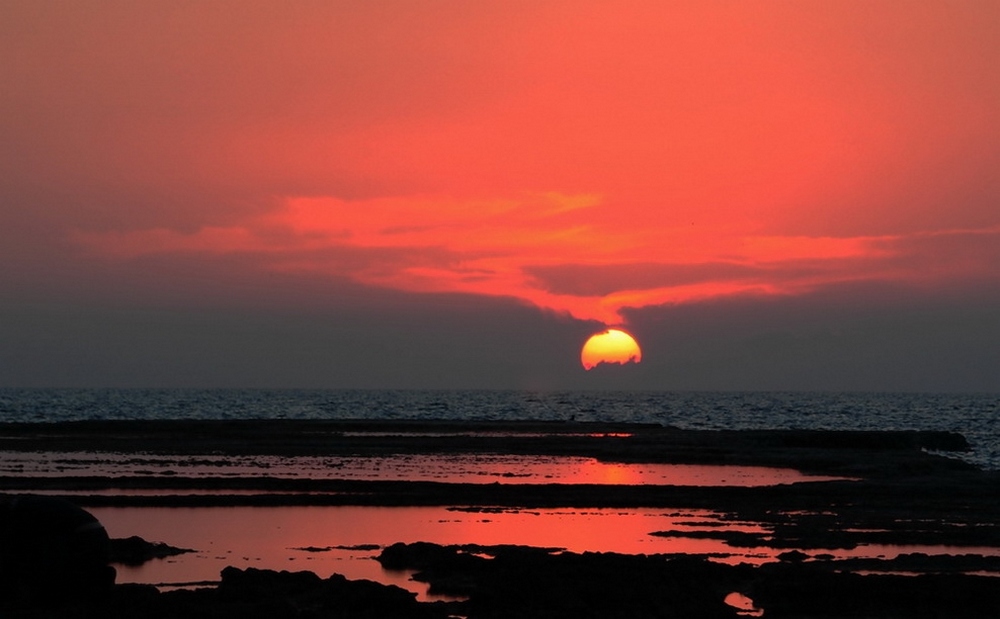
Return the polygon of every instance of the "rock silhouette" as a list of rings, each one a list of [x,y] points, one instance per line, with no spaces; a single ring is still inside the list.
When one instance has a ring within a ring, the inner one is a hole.
[[[67,501],[57,498],[28,495],[0,498],[0,609],[49,607],[92,602],[108,594],[114,584],[115,570],[109,566],[109,539],[104,527],[88,512]]]

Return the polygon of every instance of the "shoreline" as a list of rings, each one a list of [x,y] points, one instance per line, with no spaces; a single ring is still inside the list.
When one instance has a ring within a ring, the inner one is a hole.
[[[677,560],[712,581],[712,591],[737,585],[775,618],[787,607],[791,616],[856,616],[851,614],[824,615],[819,600],[810,609],[805,590],[817,594],[843,586],[872,592],[866,617],[893,617],[903,603],[893,591],[908,590],[917,600],[928,587],[950,586],[969,592],[964,602],[946,596],[921,603],[941,616],[983,616],[981,608],[1000,610],[1000,580],[967,572],[1000,572],[1000,558],[960,550],[990,547],[1000,555],[1000,473],[981,470],[941,452],[968,449],[963,436],[946,432],[764,431],[695,431],[649,425],[563,422],[182,421],[0,424],[0,450],[24,452],[153,453],[188,457],[250,455],[379,457],[389,454],[484,454],[582,456],[605,461],[778,467],[851,479],[750,487],[730,486],[462,483],[367,480],[249,478],[186,478],[181,475],[120,477],[0,477],[0,493],[11,495],[39,491],[63,496],[85,507],[189,507],[365,505],[382,506],[451,506],[465,509],[596,508],[662,507],[712,510],[765,526],[767,535],[738,535],[725,531],[657,531],[654,535],[711,537],[748,548],[787,549],[779,562],[757,567],[712,566],[707,557],[632,558],[628,555],[546,554],[541,549],[514,551],[411,544],[391,551],[389,562],[422,573],[434,590],[467,592],[469,600],[448,610],[470,617],[490,617],[489,608],[509,611],[518,569],[529,573],[535,563],[546,565],[552,574],[535,601],[552,616],[598,616],[564,613],[543,599],[569,584],[553,580],[562,569],[587,569],[576,586],[600,588],[622,569],[639,580],[664,570],[672,574]],[[953,554],[834,561],[823,557],[824,549],[851,548],[866,544],[919,545],[956,548]],[[275,586],[286,576],[236,570],[202,598],[204,604],[237,581],[261,578]],[[500,563],[469,564],[469,553],[500,553],[487,560],[519,566],[501,579],[493,572]],[[691,616],[736,616],[707,601]],[[436,616],[448,609],[422,602],[409,616]],[[311,588],[333,587],[327,580],[309,580]],[[110,488],[136,494],[86,494]],[[159,593],[156,604],[164,605],[173,593]],[[456,587],[454,578],[477,581]],[[892,570],[915,574],[891,578]],[[206,491],[195,495],[180,494],[185,489]],[[914,590],[913,578],[928,579]],[[674,616],[655,612],[630,616]],[[634,595],[659,595],[643,588]],[[688,583],[703,596],[706,587]],[[783,583],[799,582],[797,591]]]
[[[486,506],[520,508],[545,507],[639,507],[712,509],[775,526],[810,531],[808,538],[864,539],[867,534],[842,532],[876,528],[888,531],[879,535],[907,543],[935,538],[948,545],[1000,545],[1000,472],[984,470],[927,449],[969,449],[963,437],[955,433],[896,431],[698,431],[644,424],[574,422],[270,421],[114,421],[43,424],[0,424],[0,451],[108,454],[174,454],[182,457],[251,455],[381,457],[392,454],[534,455],[588,457],[605,462],[777,467],[840,478],[756,487],[679,485],[466,483],[364,479],[286,479],[264,476],[191,478],[177,472],[129,476],[65,477],[0,476],[0,494],[43,492],[89,507],[348,506]],[[822,513],[837,513],[836,526],[815,527]]]
[[[920,450],[967,452],[971,448],[963,435],[945,431],[809,430],[689,430],[654,424],[594,422],[505,421],[305,420],[139,420],[135,421],[76,421],[49,423],[0,423],[0,451],[34,451],[250,455],[380,455],[390,453],[487,453],[588,456],[606,461],[786,466],[807,472],[842,475],[847,470],[867,474],[892,474],[893,466],[909,468],[915,465],[973,469],[973,465],[924,453]],[[862,455],[877,456],[877,460],[869,463]]]

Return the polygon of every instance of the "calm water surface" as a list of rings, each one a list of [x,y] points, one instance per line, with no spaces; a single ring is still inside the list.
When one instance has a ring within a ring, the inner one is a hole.
[[[324,578],[334,573],[397,585],[426,597],[426,585],[409,580],[410,573],[384,570],[374,559],[379,551],[368,546],[384,547],[393,543],[425,541],[441,544],[518,545],[564,549],[575,552],[614,552],[632,554],[707,554],[720,562],[759,564],[774,560],[787,549],[732,547],[722,540],[650,535],[655,531],[718,531],[768,532],[760,523],[739,521],[713,511],[636,508],[546,509],[340,506],[330,507],[139,508],[91,508],[114,538],[136,535],[190,549],[196,552],[146,563],[137,569],[118,565],[118,581],[164,585],[218,581],[221,570],[227,566],[314,572]],[[836,557],[894,557],[902,553],[999,555],[1000,548],[862,545],[849,550],[807,550],[808,554],[828,553]]]

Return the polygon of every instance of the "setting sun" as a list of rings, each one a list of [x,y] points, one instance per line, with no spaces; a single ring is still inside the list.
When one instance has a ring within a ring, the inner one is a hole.
[[[581,361],[585,369],[589,370],[601,363],[613,363],[621,365],[632,362],[638,364],[641,360],[641,351],[636,341],[630,334],[618,329],[608,329],[603,332],[591,336],[584,345],[581,354]]]

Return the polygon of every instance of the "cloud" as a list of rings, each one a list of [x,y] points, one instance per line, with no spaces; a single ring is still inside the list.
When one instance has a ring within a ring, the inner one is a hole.
[[[459,293],[515,298],[543,309],[609,324],[622,323],[622,309],[691,302],[736,295],[790,295],[851,281],[904,281],[919,285],[939,285],[949,280],[993,278],[998,271],[997,228],[948,230],[879,237],[811,237],[743,234],[737,229],[716,231],[706,236],[702,230],[661,231],[639,227],[606,232],[600,225],[609,206],[593,195],[573,196],[554,192],[523,197],[467,200],[429,197],[351,200],[329,197],[292,197],[279,201],[276,208],[228,227],[208,226],[188,233],[162,228],[101,232],[76,232],[76,242],[110,259],[127,260],[149,255],[196,255],[206,259],[241,256],[267,273],[314,273],[376,287],[414,292]],[[660,234],[678,239],[677,245],[658,245],[650,240]]]
[[[0,243],[6,260],[0,283],[9,296],[101,303],[249,303],[321,305],[333,297],[384,301],[405,313],[409,297],[469,298],[538,308],[592,322],[619,323],[644,314],[737,299],[792,299],[856,285],[920,287],[929,298],[959,288],[975,291],[996,284],[1000,189],[1000,4],[985,2],[773,3],[555,1],[524,3],[277,3],[266,0],[134,3],[97,0],[53,9],[22,0],[0,5],[0,132]]]

